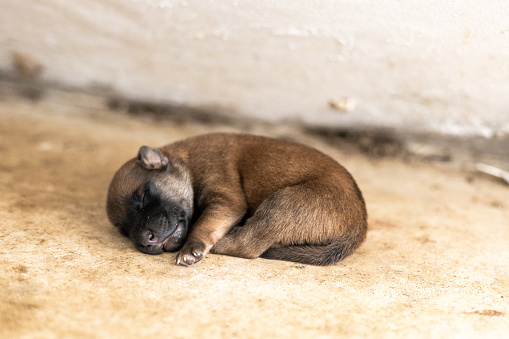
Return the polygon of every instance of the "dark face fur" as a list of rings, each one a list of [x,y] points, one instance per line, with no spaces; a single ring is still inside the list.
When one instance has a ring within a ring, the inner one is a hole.
[[[177,159],[170,161],[159,150],[143,146],[140,150],[138,158],[128,162],[118,170],[113,179],[108,193],[107,206],[108,217],[113,224],[119,228],[122,233],[129,237],[139,251],[150,254],[159,254],[165,251],[175,251],[181,247],[185,239],[192,214],[193,193],[189,176],[184,166]]]

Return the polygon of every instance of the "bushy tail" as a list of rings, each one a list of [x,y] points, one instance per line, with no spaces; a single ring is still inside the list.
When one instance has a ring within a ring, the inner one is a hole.
[[[359,241],[354,242],[350,241],[339,241],[326,245],[300,245],[268,249],[260,256],[263,258],[289,261],[312,265],[325,266],[334,264],[348,256],[359,246],[363,239]]]

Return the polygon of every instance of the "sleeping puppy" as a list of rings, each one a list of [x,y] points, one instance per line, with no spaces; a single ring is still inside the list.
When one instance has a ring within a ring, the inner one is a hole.
[[[365,239],[367,230],[367,214],[364,199],[356,183],[347,170],[332,159],[316,150],[302,145],[281,140],[249,135],[223,134],[209,134],[183,140],[160,148],[141,147],[137,157],[128,161],[115,174],[109,188],[107,200],[107,213],[111,222],[130,238],[139,251],[150,254],[179,251],[176,257],[176,264],[187,266],[199,262],[208,252],[246,258],[261,257],[317,265],[331,265],[351,254]]]

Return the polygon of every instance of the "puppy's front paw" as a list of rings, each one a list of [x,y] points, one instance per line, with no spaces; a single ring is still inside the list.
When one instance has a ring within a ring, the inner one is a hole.
[[[194,243],[188,244],[186,243],[181,250],[177,255],[176,260],[176,264],[184,266],[188,266],[198,262],[204,257],[205,247],[204,243]]]

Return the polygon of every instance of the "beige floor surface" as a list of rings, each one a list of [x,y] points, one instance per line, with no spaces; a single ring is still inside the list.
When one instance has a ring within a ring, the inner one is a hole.
[[[280,128],[272,130],[253,129],[256,133],[288,135],[315,146],[344,164],[358,181],[367,201],[370,229],[367,240],[354,255],[332,267],[316,267],[265,259],[249,260],[210,254],[199,264],[186,268],[173,265],[174,253],[152,256],[140,253],[108,223],[105,213],[105,195],[110,180],[115,170],[144,144],[158,146],[192,135],[231,128],[149,121],[78,103],[71,105],[46,101],[32,103],[18,99],[2,98],[0,102],[0,338],[306,338],[366,337],[371,338],[504,338],[509,332],[509,188],[482,176],[435,168],[430,165],[393,159],[371,159],[359,153],[341,151],[309,137]]]

